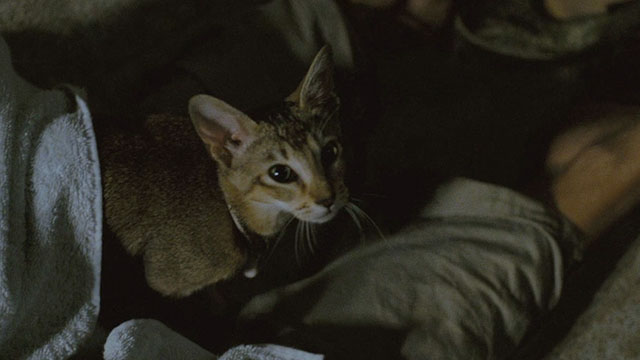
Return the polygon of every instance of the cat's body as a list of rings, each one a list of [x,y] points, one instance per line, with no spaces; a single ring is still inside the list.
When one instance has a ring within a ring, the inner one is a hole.
[[[206,286],[234,276],[247,262],[248,255],[256,247],[265,246],[293,219],[311,223],[321,223],[331,220],[348,201],[349,194],[344,182],[344,171],[338,114],[339,101],[333,91],[333,77],[330,52],[326,48],[318,54],[301,84],[282,105],[262,114],[261,119],[253,119],[222,101],[207,95],[197,95],[189,101],[189,118],[166,115],[155,115],[148,118],[143,129],[134,134],[123,132],[109,132],[99,138],[102,165],[106,224],[130,254],[143,256],[146,281],[154,289],[165,295],[186,296]]]
[[[230,271],[235,271],[245,260],[245,254],[237,238],[233,223],[217,181],[216,166],[207,153],[188,118],[165,115],[153,115],[146,121],[144,130],[137,134],[112,134],[101,143],[106,222],[130,254],[141,254],[144,258],[146,276],[150,286],[164,294],[186,295],[186,290],[209,279],[221,279],[227,277]],[[210,266],[202,261],[208,261],[216,266]],[[215,249],[209,244],[216,243]],[[179,241],[186,238],[190,241]],[[184,267],[185,263],[192,266]]]

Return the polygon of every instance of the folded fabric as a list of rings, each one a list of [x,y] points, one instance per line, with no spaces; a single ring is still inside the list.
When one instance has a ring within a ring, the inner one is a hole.
[[[532,60],[549,60],[568,57],[593,49],[625,36],[640,25],[640,2],[630,2],[607,14],[584,17],[570,21],[558,21],[545,13],[541,6],[537,6],[535,1],[524,0],[473,2],[473,6],[462,6],[455,20],[455,30],[466,41],[478,47],[497,54]]]
[[[101,186],[97,150],[90,116],[85,101],[70,88],[46,91],[34,87],[19,77],[12,68],[9,51],[4,39],[0,38],[0,355],[8,359],[64,359],[75,353],[93,332],[99,309],[102,219]]]
[[[634,241],[609,277],[599,290],[590,305],[578,319],[564,339],[553,350],[545,359],[554,360],[590,359],[594,360],[603,359],[631,360],[640,358],[640,286],[640,236]]]
[[[246,321],[247,329],[269,329],[260,334],[268,338],[280,333],[275,342],[323,353],[332,358],[345,359],[504,359],[513,352],[534,322],[542,318],[556,303],[560,296],[566,267],[576,262],[582,253],[580,237],[572,225],[540,204],[509,189],[459,178],[443,186],[412,226],[384,241],[347,254],[311,278],[256,297],[243,309],[242,316]]]
[[[269,344],[259,345],[243,345],[237,346],[227,351],[219,358],[155,320],[147,319],[138,319],[125,322],[114,329],[109,336],[105,345],[104,360],[142,360],[146,359],[161,360],[210,360],[214,359],[223,360],[322,360],[324,356],[309,353],[282,346]]]
[[[218,360],[320,360],[324,359],[324,356],[310,353],[288,347],[270,344],[263,345],[241,345],[233,348],[223,354]]]
[[[111,360],[143,359],[165,360],[207,360],[216,359],[217,357],[179,334],[173,331],[157,320],[147,319],[136,319],[125,322],[114,329],[109,335],[104,346],[104,360]]]

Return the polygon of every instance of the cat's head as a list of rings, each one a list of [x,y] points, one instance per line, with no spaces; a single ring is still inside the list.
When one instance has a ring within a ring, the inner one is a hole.
[[[316,56],[306,75],[296,90],[289,96],[278,110],[269,112],[256,121],[223,101],[207,95],[196,95],[189,101],[189,112],[197,132],[218,165],[219,183],[227,202],[237,216],[251,231],[264,236],[276,234],[292,216],[300,220],[315,223],[321,223],[331,220],[348,201],[349,194],[344,182],[345,167],[340,140],[340,128],[338,112],[339,102],[334,92],[332,59],[330,49],[325,46]]]

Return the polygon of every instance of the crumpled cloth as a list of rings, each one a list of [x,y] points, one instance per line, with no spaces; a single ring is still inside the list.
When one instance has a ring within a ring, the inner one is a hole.
[[[101,259],[102,205],[99,163],[90,113],[83,98],[71,88],[65,87],[53,90],[41,90],[31,85],[16,74],[12,67],[9,50],[4,40],[0,37],[0,355],[8,359],[64,359],[75,353],[93,332],[99,309]]]

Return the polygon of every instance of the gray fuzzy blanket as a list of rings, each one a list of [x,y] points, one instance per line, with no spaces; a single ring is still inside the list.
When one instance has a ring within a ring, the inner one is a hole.
[[[44,90],[33,87],[14,73],[7,44],[0,37],[0,352],[3,358],[63,359],[74,353],[93,331],[99,309],[102,215],[101,190],[98,157],[90,115],[84,100],[70,89]]]

